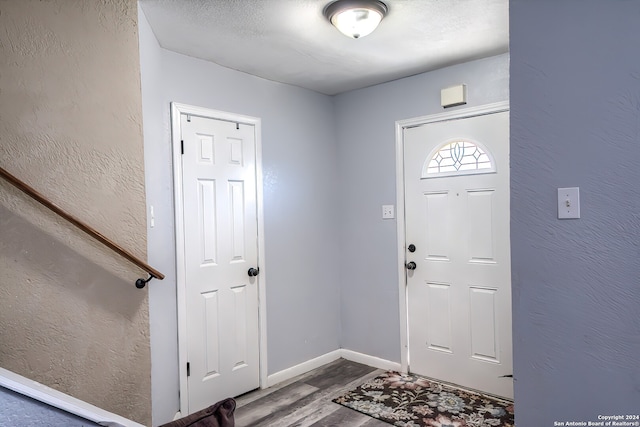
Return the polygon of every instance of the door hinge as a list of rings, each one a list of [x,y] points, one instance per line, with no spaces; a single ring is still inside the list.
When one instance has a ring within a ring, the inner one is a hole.
[[[187,376],[190,376],[190,364],[191,363],[187,362]]]
[[[181,154],[184,154],[184,142],[185,141],[181,140]]]

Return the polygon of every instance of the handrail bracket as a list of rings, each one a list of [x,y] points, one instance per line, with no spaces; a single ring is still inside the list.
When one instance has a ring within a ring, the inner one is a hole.
[[[141,289],[143,289],[149,281],[156,277],[154,275],[150,274],[148,278],[146,280],[142,278],[138,278],[135,283],[136,288]]]

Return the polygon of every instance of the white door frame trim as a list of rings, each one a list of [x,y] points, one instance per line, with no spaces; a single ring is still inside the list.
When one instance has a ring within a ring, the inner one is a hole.
[[[409,372],[408,324],[407,293],[405,264],[406,260],[405,255],[406,242],[405,237],[405,214],[404,151],[404,129],[426,124],[502,112],[509,111],[509,102],[505,101],[476,107],[465,108],[450,112],[441,113],[396,121],[395,125],[396,135],[396,175],[397,237],[399,309],[400,318],[401,372]]]
[[[180,411],[183,416],[187,416],[188,400],[187,375],[186,368],[187,361],[186,294],[186,272],[185,265],[183,196],[182,187],[181,134],[181,126],[180,115],[184,114],[246,124],[254,126],[256,154],[256,198],[258,233],[258,266],[260,274],[257,278],[259,305],[259,365],[260,387],[264,389],[267,385],[267,344],[266,321],[266,270],[264,260],[265,249],[263,203],[263,182],[261,132],[261,119],[253,117],[172,102],[171,107],[174,191],[176,254],[177,317],[178,323],[178,357],[179,369]]]

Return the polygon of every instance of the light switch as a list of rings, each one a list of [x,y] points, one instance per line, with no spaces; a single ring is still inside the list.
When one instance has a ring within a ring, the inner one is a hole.
[[[570,188],[558,188],[558,219],[580,219],[580,210],[579,187],[572,187]]]
[[[382,208],[382,218],[385,219],[392,219],[395,217],[394,212],[394,205],[383,205]]]

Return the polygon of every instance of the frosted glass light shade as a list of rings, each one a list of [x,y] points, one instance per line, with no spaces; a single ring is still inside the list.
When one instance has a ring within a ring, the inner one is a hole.
[[[387,8],[385,4],[376,0],[339,0],[328,5],[325,9],[324,14],[339,31],[348,36],[356,39],[366,36],[375,30],[387,12]]]

